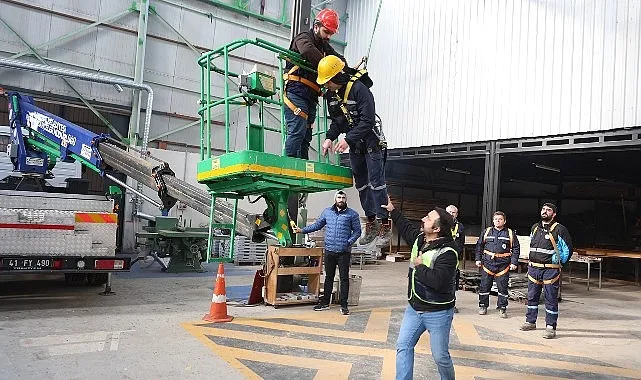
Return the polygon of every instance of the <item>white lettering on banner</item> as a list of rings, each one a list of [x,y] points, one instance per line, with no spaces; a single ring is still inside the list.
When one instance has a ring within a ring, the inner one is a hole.
[[[29,128],[36,131],[40,129],[41,130],[47,132],[52,135],[61,140],[61,143],[65,148],[67,145],[76,146],[76,136],[71,135],[66,133],[66,125],[63,124],[46,115],[34,112],[28,112],[26,115],[27,124]]]
[[[43,166],[44,164],[44,160],[43,158],[33,157],[26,157],[25,161],[26,165],[35,166]]]
[[[81,149],[80,155],[86,159],[89,160],[91,159],[92,151],[90,147],[85,144],[82,144]]]

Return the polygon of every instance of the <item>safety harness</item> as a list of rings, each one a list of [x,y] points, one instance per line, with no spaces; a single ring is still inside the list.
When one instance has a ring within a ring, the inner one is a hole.
[[[489,255],[492,259],[496,258],[509,257],[512,255],[512,252],[500,253],[495,253],[488,250],[484,250],[484,254]],[[510,245],[510,252],[514,244],[513,243],[514,236],[512,230],[508,228],[508,232]],[[485,232],[483,240],[485,244],[486,243],[490,232],[493,227],[488,227]],[[493,273],[487,272],[491,274]]]
[[[305,78],[298,75],[294,75],[295,72],[301,68],[295,64],[286,74],[283,74],[283,79],[285,82],[285,87],[289,81],[296,81],[302,83],[314,91],[317,95],[321,96],[321,91],[319,86],[315,83]],[[308,115],[306,112],[302,111],[300,107],[296,107],[292,101],[286,96],[286,91],[283,94],[283,100],[285,104],[294,114],[301,117],[306,120],[308,119]]]
[[[549,227],[548,233],[549,239],[552,244],[554,250],[560,259],[560,255],[555,238],[553,236],[552,232],[559,223],[555,222]],[[559,280],[561,273],[560,270],[558,275],[552,279],[540,281],[535,279],[528,274],[528,279],[532,282],[540,285],[547,284],[552,284]],[[529,262],[529,266],[540,268],[545,268],[560,269],[562,264],[548,264]],[[538,225],[535,225],[532,231],[532,236],[536,233],[538,229]]]
[[[502,253],[495,253],[488,250],[484,250],[484,254],[489,256],[492,260],[496,258],[512,257],[512,252],[511,252],[513,245],[513,231],[508,228],[509,239],[510,243],[510,252]],[[509,272],[510,267],[509,265],[501,271],[497,272],[490,271],[484,264],[482,269],[491,276],[499,277]],[[483,239],[484,243],[486,243],[490,232],[493,227],[488,227],[485,232]]]

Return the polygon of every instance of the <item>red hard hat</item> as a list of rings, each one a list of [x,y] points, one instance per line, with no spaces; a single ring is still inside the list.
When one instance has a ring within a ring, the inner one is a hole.
[[[328,30],[332,33],[336,33],[339,27],[339,17],[336,11],[328,8],[324,8],[317,14],[316,19],[319,22]]]

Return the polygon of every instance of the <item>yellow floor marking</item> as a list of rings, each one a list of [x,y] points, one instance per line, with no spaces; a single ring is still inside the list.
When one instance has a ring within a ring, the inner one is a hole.
[[[275,354],[266,359],[265,353],[242,349],[234,349],[216,344],[206,336],[224,337],[259,343],[342,354],[382,357],[381,379],[393,379],[395,374],[395,349],[375,348],[323,342],[287,337],[281,337],[251,332],[206,327],[202,322],[181,324],[184,328],[203,342],[222,358],[248,378],[256,378],[256,374],[236,359],[243,358],[265,362],[271,362],[300,367],[320,369],[316,378],[328,376],[342,378],[348,376],[351,370],[351,363],[337,362],[338,367],[333,366],[335,362],[323,360],[307,366],[300,364],[312,359]],[[468,350],[450,350],[451,357],[511,364],[511,359],[515,357],[526,359],[518,363],[531,366],[606,375],[639,378],[641,372],[631,369],[570,362],[558,360],[532,358],[528,356],[527,352],[557,353],[580,358],[584,355],[574,355],[559,348],[545,345],[540,342],[525,344],[493,341],[484,339],[479,336],[474,324],[468,321],[457,319],[452,324],[461,344],[479,347],[506,348],[527,351],[520,354],[494,354]],[[261,327],[290,332],[380,342],[386,342],[391,316],[391,309],[373,309],[366,327],[363,333],[290,325],[270,321],[264,319],[285,318],[291,317],[278,316],[262,319],[237,318],[232,323],[249,326]],[[490,370],[464,366],[455,366],[458,378],[471,379],[478,376],[500,379],[514,379],[514,371]],[[429,333],[425,332],[421,337],[416,347],[416,352],[431,355]],[[308,314],[292,316],[300,320],[328,322],[320,315]],[[552,377],[526,374],[519,371],[519,379],[544,380]],[[347,317],[337,315],[335,320],[345,323]],[[322,372],[321,369],[331,369],[332,373]],[[496,330],[499,335],[503,332]]]
[[[354,355],[367,356],[383,357],[387,354],[391,353],[395,354],[395,350],[391,349],[386,349],[348,345],[332,343],[313,341],[302,339],[286,337],[277,337],[250,332],[222,329],[204,327],[201,325],[195,325],[183,324],[183,326],[190,326],[189,331],[205,335],[229,338],[259,343],[316,350],[320,351]]]
[[[307,368],[319,370],[314,379],[348,379],[352,367],[352,363],[295,356],[261,352],[257,356],[257,352],[245,349],[226,347],[229,353],[238,359],[244,359],[258,362],[267,363],[290,366],[301,368]]]
[[[455,350],[449,350],[452,357],[462,358],[492,362],[498,362],[508,364],[517,364],[548,368],[571,371],[578,371],[596,374],[600,374],[614,376],[631,377],[635,378],[641,375],[641,372],[629,369],[588,364],[577,362],[555,360],[549,359],[535,358],[510,354],[490,354],[477,351]],[[513,363],[511,359],[516,357],[525,359]]]
[[[537,341],[533,341],[528,344],[507,342],[492,340],[487,340],[480,337],[473,323],[460,320],[454,320],[453,326],[459,340],[460,344],[465,345],[508,349],[553,354],[573,355],[567,351],[567,348],[559,348],[542,343]],[[527,336],[528,332],[524,332],[524,336],[514,336],[525,341],[529,340]],[[501,331],[497,331],[497,333],[500,338],[500,334],[505,334]]]
[[[517,374],[512,371],[507,371],[483,369],[479,368],[455,365],[455,372],[457,380],[474,380],[478,377],[498,379],[512,380],[516,378],[520,380],[553,380],[560,378],[556,376],[552,377],[528,374],[520,372]]]
[[[373,309],[363,334],[375,337],[379,337],[382,342],[387,341],[390,320],[391,318],[391,309]]]
[[[314,322],[328,324],[344,326],[350,316],[346,316],[339,314],[334,315],[332,314],[320,312],[315,312],[313,313],[281,315],[268,316],[266,317],[260,317],[265,320],[274,319],[290,319],[298,321]]]
[[[186,323],[182,323],[181,326],[203,343],[221,358],[227,362],[247,379],[261,379],[261,377],[237,360],[235,356],[231,354],[227,347],[218,345],[215,343],[205,335],[200,327]]]
[[[395,350],[389,350],[389,352],[384,353],[382,366],[380,379],[395,379],[396,369],[396,354]]]
[[[379,342],[386,342],[387,338],[387,332],[375,331],[372,334],[348,331],[336,330],[330,330],[322,328],[302,326],[290,325],[262,320],[243,318],[235,318],[231,323],[264,328],[291,332],[305,334],[336,337],[359,340],[363,340]]]

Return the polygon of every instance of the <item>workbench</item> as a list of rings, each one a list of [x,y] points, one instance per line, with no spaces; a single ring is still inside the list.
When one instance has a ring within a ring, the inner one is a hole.
[[[602,257],[587,256],[574,252],[572,256],[569,261],[572,262],[584,263],[587,264],[587,290],[590,291],[590,280],[591,268],[592,264],[599,263],[599,275],[598,286],[600,290],[602,286]],[[568,278],[568,282],[571,283],[572,277],[571,265],[568,265],[569,274]]]
[[[608,258],[620,258],[635,259],[635,265],[634,269],[635,273],[635,283],[638,287],[640,285],[639,278],[641,258],[641,252],[634,251],[618,250],[598,248],[578,248],[574,250],[580,255],[583,256],[588,256],[594,258],[599,258],[603,259]]]

